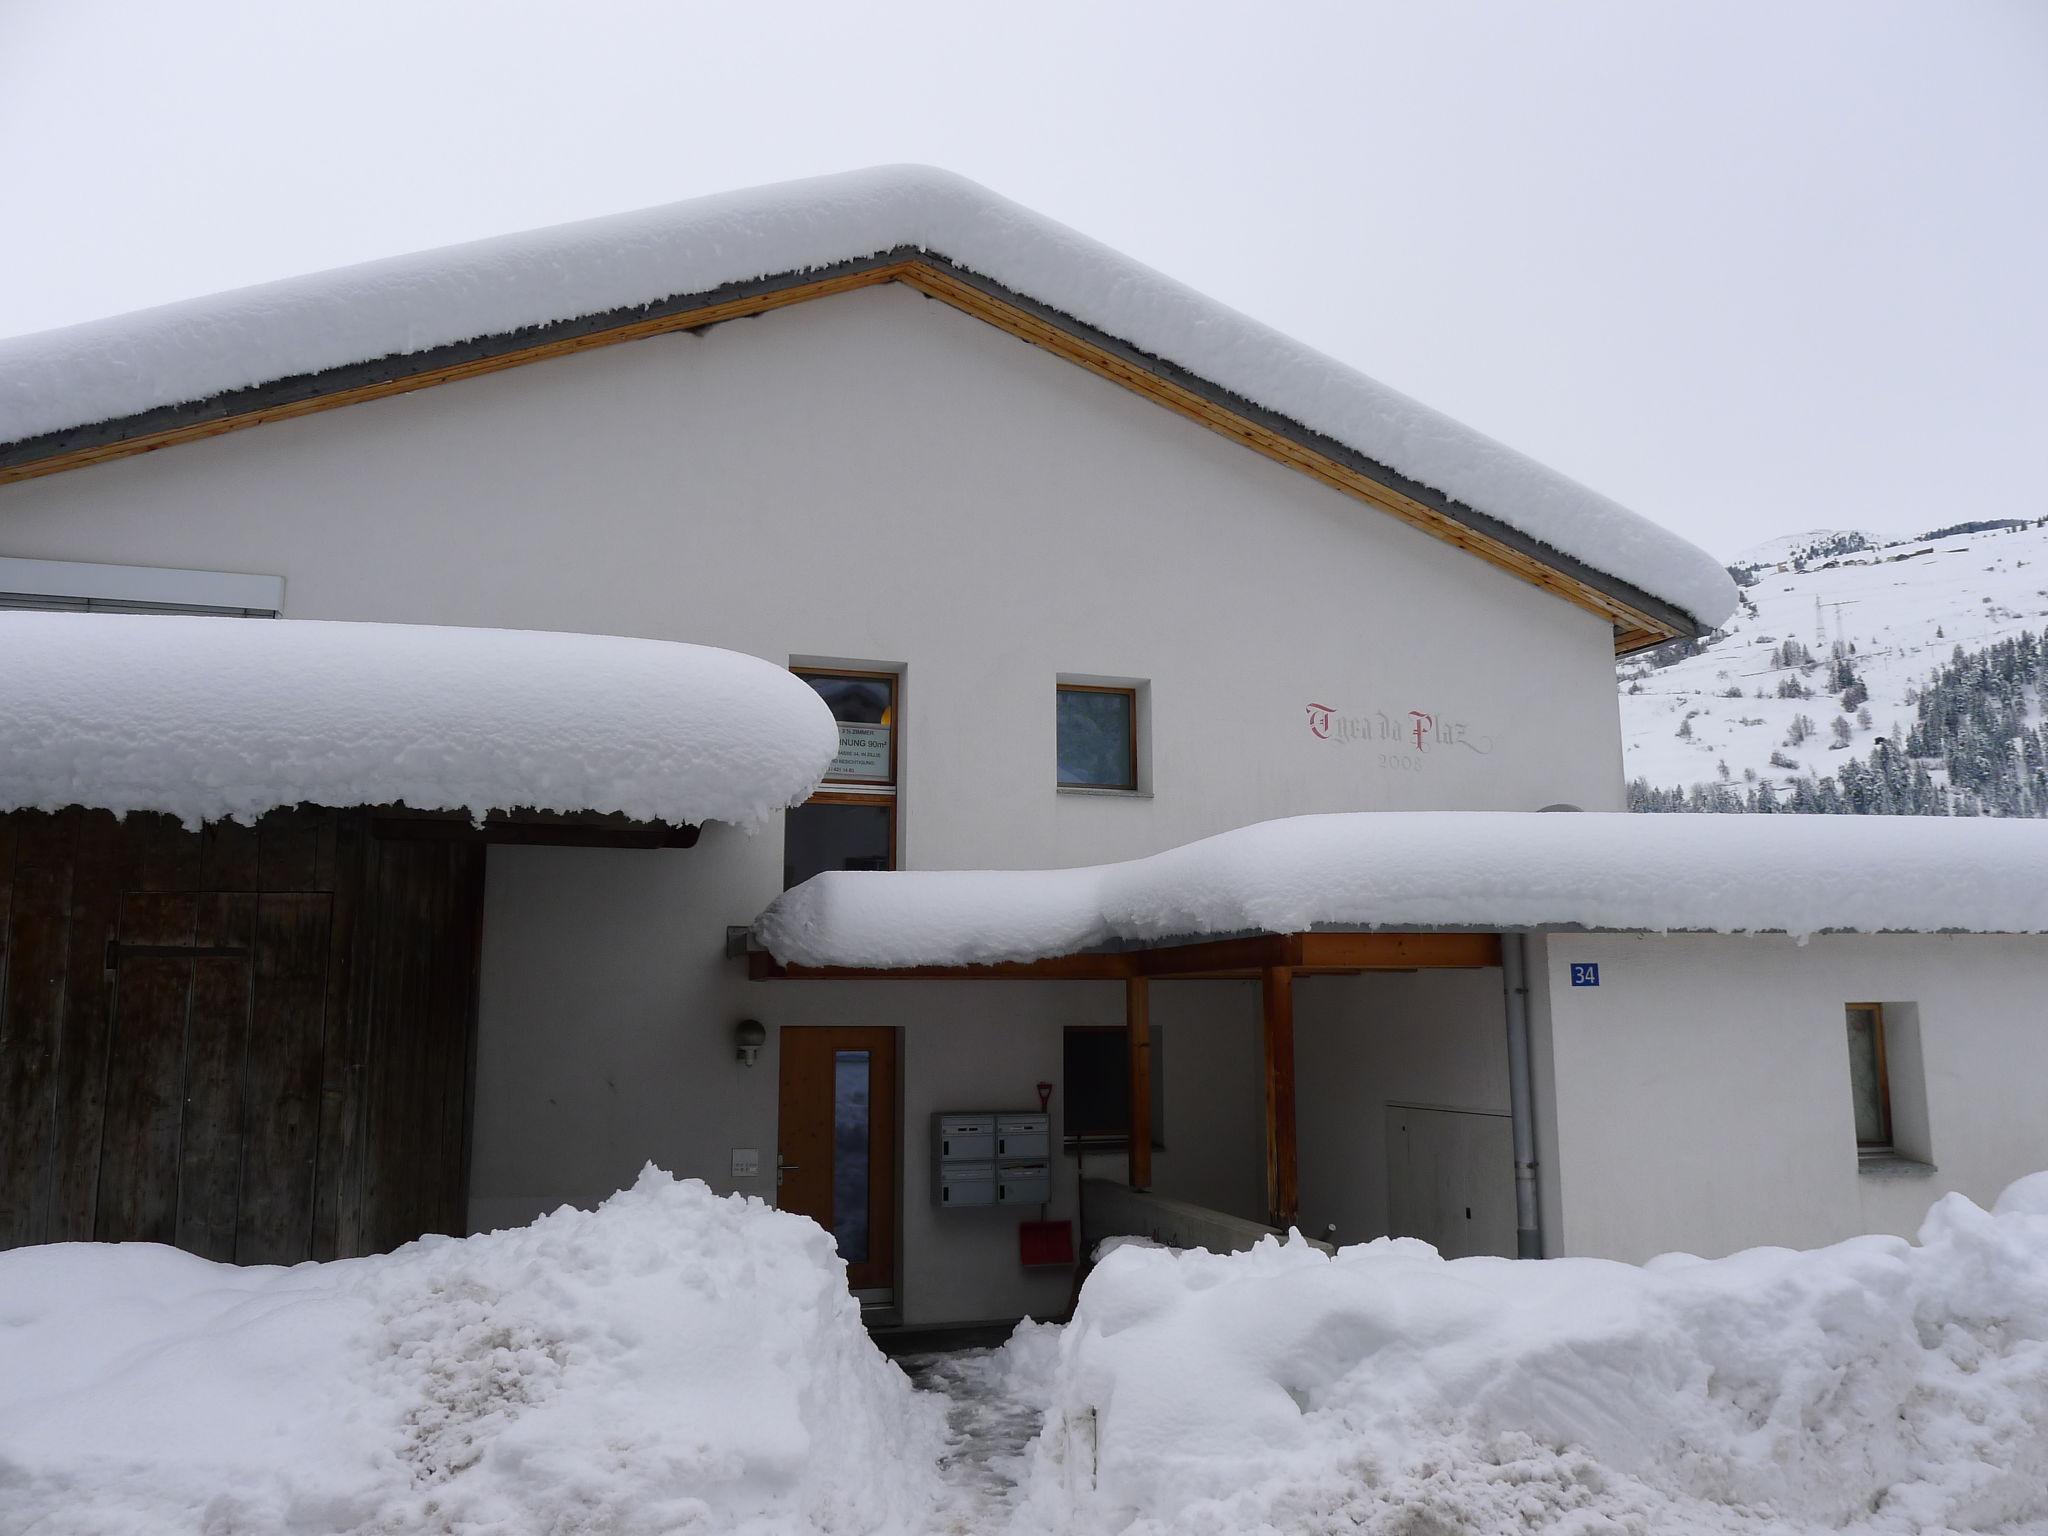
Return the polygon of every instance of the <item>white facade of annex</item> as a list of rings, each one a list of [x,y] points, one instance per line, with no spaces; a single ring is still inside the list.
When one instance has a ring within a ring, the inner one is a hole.
[[[1713,1257],[1759,1245],[1813,1247],[1872,1231],[1914,1235],[1934,1198],[1953,1189],[1988,1207],[2007,1184],[2048,1164],[2048,1129],[2039,1089],[2048,1018],[2048,941],[2037,935],[1835,934],[1797,942],[1779,935],[1551,934],[1532,958],[1534,1039],[1539,1097],[1552,1108],[1539,1118],[1547,1251],[1639,1261],[1672,1250]],[[1895,1158],[1858,1159],[1844,1008],[1858,1002],[1883,1006]],[[1572,965],[1598,964],[1598,986],[1572,986]]]

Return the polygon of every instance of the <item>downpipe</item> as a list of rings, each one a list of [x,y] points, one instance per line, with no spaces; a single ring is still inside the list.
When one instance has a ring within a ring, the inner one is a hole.
[[[1538,1190],[1529,1026],[1526,934],[1505,932],[1502,936],[1502,969],[1507,1033],[1512,1146],[1514,1162],[1518,1259],[1543,1258],[1543,1237]]]

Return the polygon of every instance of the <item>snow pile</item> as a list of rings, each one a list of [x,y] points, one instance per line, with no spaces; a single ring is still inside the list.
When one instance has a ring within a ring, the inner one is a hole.
[[[1713,1262],[1672,1255],[1641,1268],[1602,1261],[1441,1260],[1424,1243],[1386,1239],[1328,1257],[1298,1242],[1231,1256],[1126,1248],[1090,1276],[1062,1345],[1055,1402],[1027,1488],[1024,1528],[1067,1532],[1329,1530],[1405,1533],[1539,1529],[1649,1531],[2035,1529],[2048,1520],[2048,1175],[2035,1175],[1988,1213],[1955,1194],[1935,1204],[1915,1246],[1897,1238],[1863,1238],[1809,1253],[1765,1248]]]
[[[782,963],[865,967],[978,964],[1038,959],[1111,944],[1253,931],[1296,932],[1319,926],[1529,928],[1556,924],[1629,931],[1782,932],[1801,937],[1825,931],[2048,932],[2048,824],[1904,817],[1710,817],[1449,811],[1333,813],[1266,821],[1127,863],[1049,871],[828,872],[784,893],[756,920],[754,935]]]
[[[1307,427],[1713,625],[1734,607],[1734,589],[1722,567],[1703,551],[1602,496],[1371,379],[1104,246],[950,173],[900,165],[768,186],[364,264],[0,342],[0,444],[321,370],[424,351],[443,345],[907,250],[934,253]]]
[[[338,806],[402,803],[414,809],[596,811],[683,825],[716,820],[750,824],[808,796],[836,752],[836,726],[816,692],[784,669],[752,656],[682,643],[579,634],[359,623],[0,611],[0,811],[78,804],[111,810],[169,812],[191,826],[304,802]]]
[[[868,1341],[830,1236],[808,1220],[649,1171],[593,1213],[563,1209],[524,1228],[464,1239],[426,1239],[388,1256],[282,1269],[217,1266],[166,1247],[63,1245],[0,1253],[0,1532],[74,1533],[486,1531],[572,1533],[891,1531],[920,1528],[938,1495],[939,1414]]]

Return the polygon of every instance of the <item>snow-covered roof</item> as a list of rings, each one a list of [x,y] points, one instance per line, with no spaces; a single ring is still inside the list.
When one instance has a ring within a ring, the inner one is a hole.
[[[916,166],[881,168],[763,187],[353,266],[0,342],[0,444],[43,437],[276,382],[785,275],[813,272],[904,250],[936,256],[1328,439],[1712,628],[1735,607],[1734,588],[1717,560],[1662,527],[1339,362],[1061,225],[946,172]]]
[[[71,806],[170,813],[192,826],[304,802],[340,806],[400,803],[417,810],[599,812],[674,824],[753,823],[809,796],[837,749],[837,730],[821,698],[786,669],[752,656],[690,644],[582,634],[367,623],[0,611],[0,810]]]
[[[1249,932],[1294,933],[1321,927],[1371,929],[1576,927],[1620,931],[1780,932],[1799,937],[1830,931],[2048,933],[2048,822],[1989,819],[1770,815],[1643,815],[1442,811],[1311,815],[1259,823],[1130,862],[1060,870],[827,872],[781,895],[754,924],[754,938],[782,964],[870,968],[1027,962],[1110,946]]]

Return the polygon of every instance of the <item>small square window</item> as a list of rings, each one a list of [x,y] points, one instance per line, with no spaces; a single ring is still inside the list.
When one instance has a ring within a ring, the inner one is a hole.
[[[1086,1145],[1105,1149],[1129,1144],[1129,1067],[1126,1031],[1118,1026],[1079,1025],[1066,1027],[1063,1040],[1064,1140],[1070,1148]],[[1163,1150],[1165,1105],[1164,1082],[1165,1026],[1154,1023],[1151,1035],[1152,1145]]]
[[[1057,782],[1060,786],[1120,790],[1137,790],[1137,689],[1064,683],[1057,685]]]

